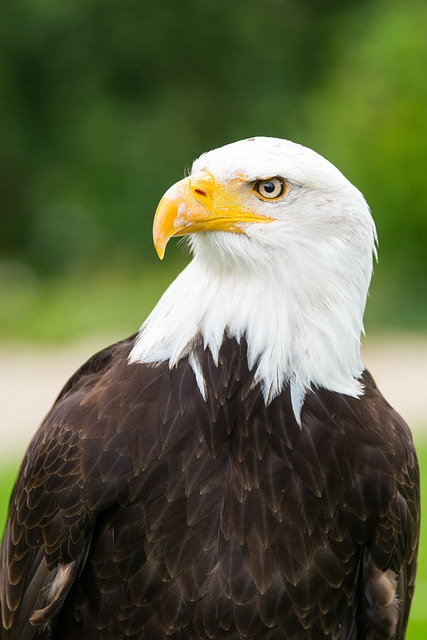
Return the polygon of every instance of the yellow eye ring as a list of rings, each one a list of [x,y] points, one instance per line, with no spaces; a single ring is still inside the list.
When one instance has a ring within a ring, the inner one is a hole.
[[[284,179],[279,177],[271,177],[273,178],[264,179],[256,181],[254,185],[254,190],[258,196],[267,201],[276,200],[284,196],[287,190],[287,185]]]

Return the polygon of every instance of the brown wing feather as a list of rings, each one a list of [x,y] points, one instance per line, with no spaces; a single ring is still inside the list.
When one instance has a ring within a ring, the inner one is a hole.
[[[418,470],[410,434],[405,424],[382,398],[369,374],[364,373],[365,395],[358,400],[319,389],[307,395],[302,414],[302,429],[294,420],[289,389],[267,407],[246,366],[246,344],[225,339],[217,367],[209,353],[197,348],[209,395],[203,401],[186,358],[174,369],[126,364],[132,338],[95,356],[69,381],[29,448],[14,491],[3,545],[0,590],[4,628],[1,639],[36,638],[102,640],[118,638],[194,640],[207,638],[334,639],[403,638],[414,585],[419,522]]]

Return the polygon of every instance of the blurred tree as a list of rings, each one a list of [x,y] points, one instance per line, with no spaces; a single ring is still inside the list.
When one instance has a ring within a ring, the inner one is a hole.
[[[394,314],[403,323],[425,316],[427,296],[427,200],[426,180],[427,162],[427,41],[426,37],[427,5],[423,0],[414,0],[409,4],[403,4],[397,0],[380,0],[355,11],[346,17],[342,30],[335,34],[336,50],[339,54],[321,88],[317,87],[305,103],[307,122],[303,136],[337,164],[364,193],[373,211],[378,230],[380,259],[373,285],[377,302],[383,306],[382,319],[386,321],[391,306],[401,308]]]
[[[403,4],[398,0],[346,1],[324,0],[257,0],[218,2],[207,0],[87,0],[69,4],[40,0],[5,0],[0,23],[0,248],[3,258],[21,261],[47,275],[117,259],[121,256],[155,258],[151,242],[151,220],[159,196],[202,151],[239,138],[257,134],[281,136],[299,140],[330,158],[361,188],[373,208],[381,241],[381,260],[374,286],[380,286],[385,314],[392,298],[400,296],[410,312],[420,306],[420,297],[427,300],[426,255],[427,227],[427,193],[423,184],[427,161],[427,83],[425,79],[427,6],[423,0]]]
[[[0,205],[3,212],[0,245],[3,255],[21,258],[46,271],[58,271],[96,260],[116,250],[155,256],[151,246],[150,223],[157,199],[170,182],[180,177],[182,168],[203,150],[253,133],[292,136],[305,94],[320,84],[330,65],[332,35],[351,2],[283,0],[212,2],[208,0],[123,0],[90,0],[69,4],[35,0],[11,0],[3,6],[0,28],[0,90],[2,141],[0,156]]]

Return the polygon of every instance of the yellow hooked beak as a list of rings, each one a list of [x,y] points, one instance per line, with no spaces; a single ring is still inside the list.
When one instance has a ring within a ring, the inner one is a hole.
[[[165,194],[160,201],[155,214],[153,226],[153,240],[159,258],[163,259],[167,243],[171,237],[181,236],[202,231],[225,231],[244,234],[244,223],[250,223],[271,222],[273,218],[256,214],[244,204],[244,199],[240,190],[231,188],[234,183],[241,183],[241,179],[237,179],[227,186],[216,181],[212,174],[208,171],[204,170],[180,181],[171,187]]]

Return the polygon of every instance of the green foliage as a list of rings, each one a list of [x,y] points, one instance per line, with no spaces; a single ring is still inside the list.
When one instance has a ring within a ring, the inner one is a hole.
[[[145,233],[159,196],[171,182],[181,176],[184,166],[203,150],[257,130],[264,133],[286,132],[281,123],[282,113],[295,111],[294,96],[303,93],[305,82],[321,71],[322,50],[327,44],[326,18],[338,11],[330,1],[321,9],[314,3],[290,2],[295,19],[289,23],[289,5],[269,0],[262,11],[256,1],[216,3],[201,0],[124,1],[100,0],[68,4],[22,0],[7,3],[0,27],[2,121],[4,132],[1,162],[6,215],[0,241],[7,252],[13,251],[50,272],[96,258],[118,246],[129,251],[147,251],[148,243]],[[318,50],[318,58],[304,56],[307,47]],[[298,59],[296,73],[286,69]]]
[[[422,516],[421,521],[421,528],[416,589],[414,599],[411,610],[410,619],[407,634],[407,640],[424,640],[427,636],[427,613],[425,604],[427,596],[427,525]],[[427,475],[427,440],[422,438],[415,439],[416,444],[421,476],[421,514],[427,513],[427,497],[425,489],[425,479]]]
[[[416,0],[409,5],[385,0],[367,5],[349,17],[340,35],[336,35],[336,50],[340,53],[322,90],[314,91],[306,104],[312,139],[316,139],[317,146],[339,166],[363,192],[370,205],[377,223],[380,261],[376,271],[375,293],[372,297],[382,308],[382,318],[397,304],[407,312],[401,319],[404,323],[416,319],[425,324],[425,302],[427,298],[427,194],[425,177],[427,166],[427,83],[424,76],[427,63],[427,44],[423,25],[427,24],[427,3]],[[333,126],[318,128],[318,121],[333,122]]]
[[[131,263],[115,262],[99,265],[96,269],[75,271],[66,277],[37,278],[33,271],[24,268],[18,263],[8,263],[2,271],[0,264],[0,289],[2,293],[2,304],[0,308],[0,335],[13,340],[23,339],[29,341],[57,342],[88,335],[104,334],[111,339],[120,339],[135,332],[154,306],[160,296],[184,265],[184,260],[171,259],[167,264],[144,262]]]
[[[35,303],[33,283],[51,278],[40,286],[56,290],[57,277],[70,277],[72,290],[76,272],[90,274],[124,262],[125,267],[135,259],[153,263],[150,227],[157,200],[202,151],[245,136],[260,134],[288,137],[312,146],[335,162],[366,195],[374,212],[380,236],[380,263],[377,269],[374,318],[383,323],[400,314],[399,322],[417,324],[425,323],[427,292],[427,251],[427,191],[423,185],[427,162],[426,82],[427,44],[425,29],[427,9],[424,0],[403,4],[397,0],[349,1],[283,0],[212,2],[208,0],[124,0],[91,0],[66,4],[49,0],[5,0],[0,29],[0,299],[12,280],[23,291],[13,293],[26,306]]]
[[[13,488],[20,464],[20,462],[13,462],[9,461],[6,463],[3,462],[0,468],[0,530],[1,532],[0,537],[2,536],[7,515],[11,493]]]

